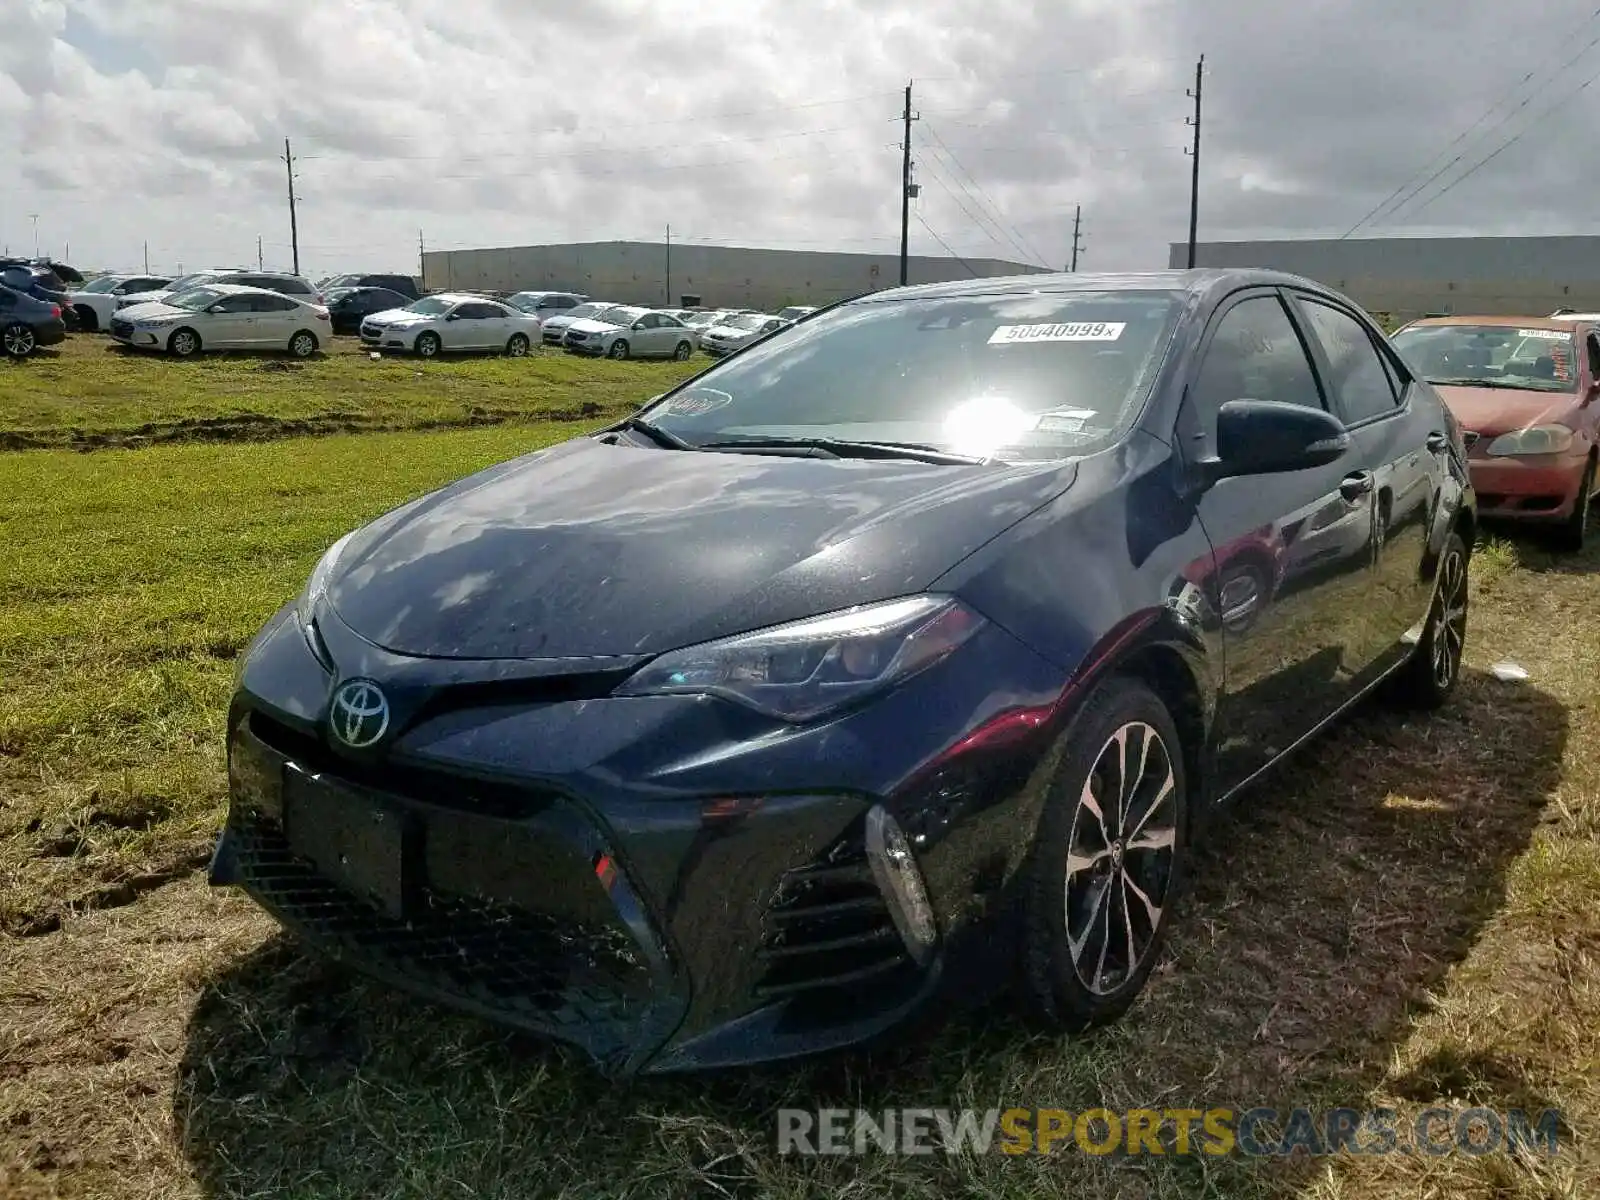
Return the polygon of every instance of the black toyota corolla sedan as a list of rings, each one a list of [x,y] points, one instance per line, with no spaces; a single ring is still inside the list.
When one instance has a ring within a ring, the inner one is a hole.
[[[1460,433],[1439,399],[1350,301],[1302,279],[1264,272],[1033,276],[896,289],[844,302],[749,345],[608,429],[523,456],[425,496],[340,539],[244,654],[227,724],[231,805],[211,879],[241,886],[309,944],[416,993],[580,1045],[614,1074],[684,1070],[784,1058],[873,1039],[981,984],[1010,979],[1032,1011],[1069,1032],[1117,1017],[1132,1003],[1156,960],[1194,840],[1231,795],[1372,690],[1426,708],[1449,696],[1461,667],[1475,511]]]

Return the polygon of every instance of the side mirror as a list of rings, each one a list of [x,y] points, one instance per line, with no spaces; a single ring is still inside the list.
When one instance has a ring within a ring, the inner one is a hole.
[[[1341,421],[1326,411],[1282,402],[1244,399],[1225,402],[1219,410],[1217,428],[1217,457],[1205,465],[1212,481],[1225,478],[1302,470],[1329,464],[1343,456],[1351,447],[1351,437]]]
[[[453,312],[448,314],[446,318],[447,321],[455,321],[461,319],[458,313]]]
[[[218,303],[207,307],[205,311],[209,314],[219,314],[225,312],[222,304]]]

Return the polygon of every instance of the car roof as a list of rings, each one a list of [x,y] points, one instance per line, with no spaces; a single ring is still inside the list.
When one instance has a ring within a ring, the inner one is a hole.
[[[1036,293],[1065,294],[1081,291],[1164,291],[1198,295],[1222,294],[1245,287],[1255,286],[1268,287],[1291,286],[1335,297],[1340,293],[1306,277],[1260,268],[1198,268],[1194,269],[1116,273],[1059,272],[1009,276],[986,277],[881,290],[856,297],[848,303],[887,302],[910,299],[985,297]]]
[[[1586,323],[1581,315],[1564,315],[1560,317],[1539,317],[1508,315],[1487,315],[1454,314],[1446,316],[1421,318],[1407,324],[1406,328],[1425,326],[1459,326],[1463,325],[1508,327],[1567,332],[1572,332],[1577,324]]]
[[[296,296],[286,296],[282,293],[270,289],[254,286],[220,283],[210,283],[197,286],[193,291],[203,287],[226,295],[243,294],[255,294],[277,296],[296,301]]]

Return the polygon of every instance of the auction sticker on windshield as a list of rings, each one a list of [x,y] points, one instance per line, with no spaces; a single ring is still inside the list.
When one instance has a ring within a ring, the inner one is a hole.
[[[701,416],[731,404],[733,400],[732,395],[719,390],[707,388],[697,388],[669,401],[665,411],[675,415],[686,416]]]
[[[1567,332],[1554,330],[1520,329],[1517,331],[1518,337],[1566,341],[1572,336]]]
[[[988,340],[988,344],[1009,344],[1039,342],[1114,341],[1119,339],[1125,327],[1123,322],[1079,322],[1063,323],[998,326]]]

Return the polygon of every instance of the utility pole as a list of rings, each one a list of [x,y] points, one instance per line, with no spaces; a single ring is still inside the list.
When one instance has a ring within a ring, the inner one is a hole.
[[[903,115],[903,153],[902,210],[899,273],[899,281],[902,286],[906,285],[908,280],[909,203],[913,194],[911,144],[911,128],[913,120],[917,119],[912,112],[912,83],[908,82],[905,91],[905,99]]]
[[[149,275],[148,240],[143,241],[143,267],[145,275]]]
[[[1191,270],[1196,266],[1198,210],[1200,167],[1203,74],[1204,70],[1204,54],[1197,61],[1194,88],[1187,93],[1194,101],[1194,112],[1189,121],[1193,128],[1193,143],[1190,151],[1192,171],[1187,264]]]
[[[423,232],[419,227],[418,236],[419,270],[420,291],[426,292],[425,244]]]
[[[1078,268],[1078,261],[1079,253],[1082,248],[1080,235],[1081,225],[1081,204],[1075,207],[1071,261],[1069,270],[1075,273]]]
[[[71,260],[70,245],[70,241],[65,241],[64,258],[66,262],[70,264]]]
[[[289,140],[286,136],[284,159],[287,171],[289,212],[291,225],[291,239],[293,259],[292,273],[298,275],[300,271],[298,255],[298,243],[294,184],[293,159]]]
[[[672,303],[671,270],[671,239],[670,222],[666,226],[665,261],[666,306],[671,307]]]
[[[29,214],[33,227],[34,255],[35,259],[39,256],[38,227],[39,214]]]
[[[258,256],[258,271],[264,270],[263,244],[261,235],[258,234],[257,244]]]

